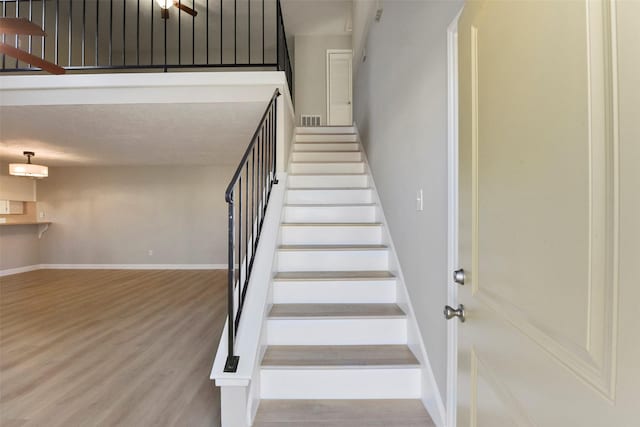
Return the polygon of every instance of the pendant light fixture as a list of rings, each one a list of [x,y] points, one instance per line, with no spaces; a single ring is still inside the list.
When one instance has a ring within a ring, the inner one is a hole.
[[[31,177],[36,178],[44,178],[48,176],[48,167],[31,163],[31,157],[35,157],[35,153],[30,151],[24,151],[23,153],[27,158],[27,163],[11,163],[9,166],[9,171],[10,175],[19,176]]]

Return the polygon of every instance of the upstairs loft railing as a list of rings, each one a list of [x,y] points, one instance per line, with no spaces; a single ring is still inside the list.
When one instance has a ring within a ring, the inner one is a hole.
[[[276,176],[276,146],[277,102],[280,92],[276,89],[240,162],[226,190],[225,197],[228,207],[228,354],[224,370],[226,372],[236,372],[239,358],[235,353],[235,340],[242,313],[265,216],[273,185],[278,183]]]
[[[269,70],[285,71],[290,92],[293,88],[293,75],[280,0],[178,0],[178,4],[194,9],[198,16],[191,16],[179,7],[171,7],[164,14],[158,0],[0,0],[3,18],[25,18],[41,27],[47,33],[47,37],[2,35],[2,43],[22,50],[71,71],[123,70],[132,71],[151,69],[178,69],[211,68]],[[0,72],[28,72],[41,70],[8,56],[1,55]]]

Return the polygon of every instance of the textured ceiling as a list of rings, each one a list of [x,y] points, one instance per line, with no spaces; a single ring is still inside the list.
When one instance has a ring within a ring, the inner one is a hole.
[[[96,165],[234,164],[239,161],[265,108],[265,102],[252,103],[185,104],[81,105],[0,107],[0,161],[23,161],[22,151],[28,150],[37,152],[34,162],[51,166]]]

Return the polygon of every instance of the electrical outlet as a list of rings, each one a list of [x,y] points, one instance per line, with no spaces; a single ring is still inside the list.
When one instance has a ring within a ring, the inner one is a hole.
[[[154,251],[151,249],[149,249],[148,252],[148,256],[153,256]]]
[[[424,190],[420,189],[417,191],[416,198],[416,211],[423,211],[423,191]]]
[[[39,217],[40,219],[44,219],[45,217],[45,213],[44,211],[40,211],[39,213]]]

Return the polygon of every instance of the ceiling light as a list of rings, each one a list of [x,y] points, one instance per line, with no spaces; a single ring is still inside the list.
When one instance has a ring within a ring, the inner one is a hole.
[[[174,0],[156,0],[156,3],[163,9],[168,9],[174,5]]]
[[[27,163],[11,163],[9,166],[9,171],[10,175],[31,177],[38,178],[44,178],[48,176],[48,167],[31,163],[31,157],[35,156],[35,152],[25,151],[23,153],[27,158]]]

